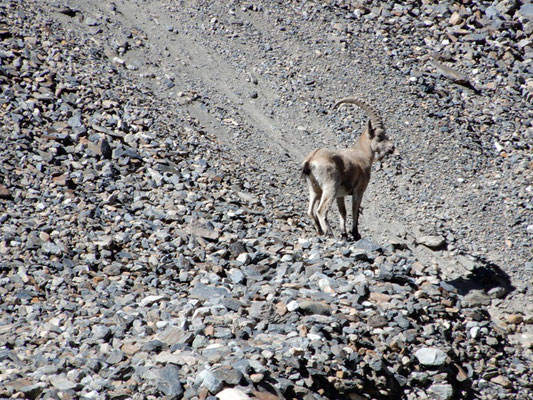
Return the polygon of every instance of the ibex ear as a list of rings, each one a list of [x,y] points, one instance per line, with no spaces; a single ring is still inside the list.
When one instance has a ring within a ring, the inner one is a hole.
[[[370,120],[368,122],[368,126],[367,128],[368,134],[371,140],[373,137],[374,139],[375,133],[374,129]]]

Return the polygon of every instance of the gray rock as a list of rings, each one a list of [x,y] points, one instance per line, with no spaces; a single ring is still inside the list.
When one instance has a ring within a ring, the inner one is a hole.
[[[110,328],[106,326],[102,325],[96,325],[92,327],[92,339],[96,341],[100,341],[107,342],[112,336],[112,332]]]
[[[331,315],[331,308],[326,304],[319,302],[307,300],[298,301],[299,309],[303,314],[308,315],[312,315],[316,314],[323,315]]]
[[[210,286],[202,284],[198,284],[191,290],[191,294],[193,297],[205,300],[213,300],[225,298],[230,296],[229,290],[223,287],[218,287]]]
[[[75,389],[79,386],[76,383],[71,381],[64,376],[58,375],[60,376],[55,376],[50,378],[51,383],[57,390],[65,392],[71,390]]]
[[[462,306],[468,308],[483,306],[487,306],[491,304],[492,299],[484,291],[480,290],[473,290],[466,294],[461,301]]]
[[[431,235],[427,235],[425,236],[420,236],[416,238],[417,243],[421,244],[432,249],[438,249],[444,246],[446,242],[445,238],[444,238],[440,236]]]
[[[499,286],[490,289],[487,294],[492,298],[504,298],[508,291],[503,287]]]
[[[210,393],[215,394],[219,393],[223,388],[223,384],[211,371],[207,370],[203,370],[198,374],[197,379],[201,386],[205,387]]]
[[[213,370],[213,375],[220,381],[227,385],[235,386],[240,384],[244,377],[241,371],[228,366],[223,366]]]
[[[125,356],[123,352],[121,350],[115,349],[109,355],[106,360],[107,363],[112,364],[116,364],[124,360]]]
[[[375,243],[374,243],[367,239],[359,239],[354,245],[355,249],[360,249],[364,250],[368,252],[372,252],[380,250],[380,246]]]
[[[454,396],[454,390],[452,385],[450,384],[434,384],[429,387],[428,391],[433,395],[436,400],[449,400],[453,398]]]
[[[180,381],[180,369],[175,365],[167,365],[160,370],[159,371],[159,377],[157,386],[158,390],[162,392],[166,396],[171,399],[181,399],[184,392],[183,387]]]
[[[229,275],[232,282],[236,284],[240,284],[244,282],[245,281],[245,277],[244,273],[240,270],[236,269],[233,269],[230,273]]]
[[[248,313],[251,318],[255,318],[260,319],[264,318],[265,315],[270,315],[272,312],[272,306],[273,305],[268,302],[258,301],[253,301],[255,302],[251,302],[250,307]]]
[[[526,2],[519,8],[518,13],[525,18],[531,21],[533,20],[533,3],[528,3]]]

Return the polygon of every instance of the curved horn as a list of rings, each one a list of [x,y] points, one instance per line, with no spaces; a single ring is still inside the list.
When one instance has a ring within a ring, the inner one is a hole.
[[[360,99],[355,97],[348,97],[340,100],[336,102],[333,108],[336,108],[341,105],[346,103],[349,104],[354,104],[358,106],[365,111],[368,115],[371,121],[372,125],[375,129],[380,129],[384,130],[383,123],[379,114],[371,105]]]

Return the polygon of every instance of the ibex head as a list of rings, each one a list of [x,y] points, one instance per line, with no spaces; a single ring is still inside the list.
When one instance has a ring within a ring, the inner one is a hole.
[[[350,97],[339,100],[334,106],[334,108],[346,103],[350,104],[354,104],[362,108],[369,116],[369,120],[367,128],[363,134],[364,137],[366,135],[371,142],[370,147],[374,155],[374,159],[380,161],[387,155],[392,153],[395,149],[394,144],[388,139],[381,119],[378,112],[370,105],[363,100],[353,97]]]
[[[379,161],[382,160],[385,156],[394,152],[395,148],[394,144],[389,140],[385,132],[385,130],[380,128],[374,129],[371,122],[369,121],[367,130],[369,137],[371,140],[371,148],[374,153],[374,158]]]

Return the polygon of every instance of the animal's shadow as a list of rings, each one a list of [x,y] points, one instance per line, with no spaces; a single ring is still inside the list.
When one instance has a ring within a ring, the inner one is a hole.
[[[477,259],[479,266],[475,267],[468,275],[445,282],[454,287],[457,291],[457,293],[464,296],[473,290],[483,290],[487,292],[494,288],[500,287],[505,289],[505,296],[516,289],[512,284],[510,278],[498,265],[481,259]]]

